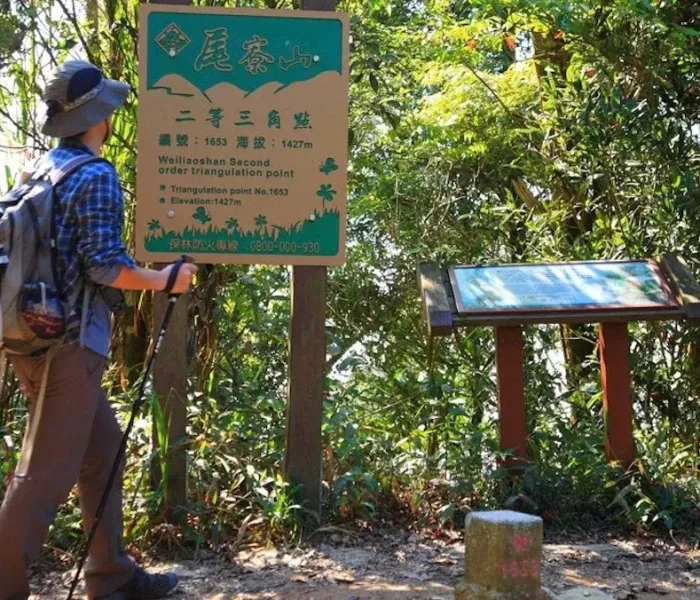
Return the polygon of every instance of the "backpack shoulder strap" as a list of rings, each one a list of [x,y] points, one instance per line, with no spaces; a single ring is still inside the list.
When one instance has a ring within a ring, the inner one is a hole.
[[[91,163],[104,163],[111,166],[110,162],[103,158],[95,156],[79,156],[51,169],[45,174],[45,178],[49,180],[54,187],[61,183],[68,177],[84,166]]]
[[[36,179],[36,174],[40,172],[40,166],[43,156],[41,156],[31,162],[31,164],[23,168],[15,184],[15,189],[19,188],[24,185],[35,179]]]

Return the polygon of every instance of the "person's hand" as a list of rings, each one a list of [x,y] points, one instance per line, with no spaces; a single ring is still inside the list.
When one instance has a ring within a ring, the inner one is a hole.
[[[183,263],[180,267],[176,280],[170,293],[177,295],[188,292],[191,287],[194,274],[197,272],[197,265],[190,263]],[[174,264],[166,267],[159,272],[162,274],[163,280],[162,289],[164,290],[171,273],[175,266]]]

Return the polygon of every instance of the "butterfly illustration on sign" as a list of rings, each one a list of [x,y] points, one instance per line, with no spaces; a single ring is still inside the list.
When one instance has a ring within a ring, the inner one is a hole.
[[[334,159],[329,157],[325,161],[320,168],[320,172],[326,175],[330,175],[333,171],[338,170],[339,167]]]

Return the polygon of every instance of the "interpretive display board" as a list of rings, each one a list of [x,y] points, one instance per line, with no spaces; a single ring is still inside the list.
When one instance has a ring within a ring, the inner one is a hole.
[[[458,313],[541,311],[567,311],[625,309],[662,309],[679,306],[657,265],[651,261],[600,261],[562,264],[450,267],[449,273]]]
[[[347,156],[348,135],[348,18],[343,13],[332,13],[144,5],[141,9],[139,132],[136,221],[137,259],[164,263],[186,252],[202,263],[257,263],[307,265],[339,265],[345,261]]]
[[[528,435],[524,389],[526,348],[523,330],[525,325],[600,323],[597,353],[600,360],[604,421],[606,432],[605,447],[609,459],[628,467],[636,460],[633,427],[633,398],[631,384],[629,323],[637,321],[685,321],[692,326],[700,325],[700,287],[687,263],[681,257],[669,254],[658,260],[596,261],[555,264],[528,264],[485,266],[451,266],[444,269],[435,263],[422,263],[417,270],[430,338],[448,336],[462,328],[485,326],[494,327],[500,439],[501,450],[510,453],[504,462],[516,472],[528,455]]]

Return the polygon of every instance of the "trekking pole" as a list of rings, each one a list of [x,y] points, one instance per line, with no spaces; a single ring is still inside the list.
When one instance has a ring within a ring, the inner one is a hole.
[[[104,491],[89,533],[80,556],[76,573],[72,582],[67,600],[72,600],[91,546],[108,501],[110,493],[116,479],[121,461],[125,454],[129,436],[134,425],[136,416],[145,402],[145,390],[152,368],[161,346],[179,294],[169,293],[174,285],[181,267],[186,262],[190,262],[189,257],[183,256],[174,263],[165,290],[168,295],[168,302],[165,314],[155,342],[147,359],[145,372],[139,387],[137,397],[134,403],[129,421],[123,436]]]

